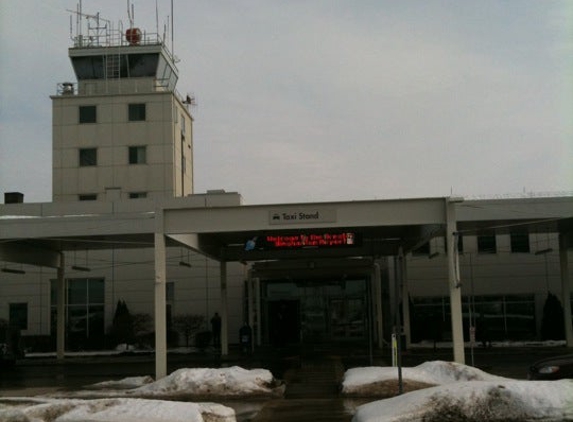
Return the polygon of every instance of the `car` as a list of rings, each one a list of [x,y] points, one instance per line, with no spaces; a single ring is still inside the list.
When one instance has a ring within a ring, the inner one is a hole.
[[[573,354],[568,354],[544,359],[536,362],[529,367],[528,379],[533,380],[555,380],[567,378],[573,378]]]

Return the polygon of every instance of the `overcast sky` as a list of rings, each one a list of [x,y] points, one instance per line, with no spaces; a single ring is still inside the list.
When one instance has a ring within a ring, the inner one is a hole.
[[[198,105],[193,109],[195,193],[217,188],[241,192],[246,204],[442,196],[490,196],[528,192],[573,192],[573,1],[512,0],[506,1],[284,0],[174,0],[174,53],[180,58],[178,91],[195,95]],[[27,202],[51,202],[51,99],[59,82],[76,81],[66,53],[70,45],[70,14],[66,9],[76,9],[77,0],[0,0],[0,192],[21,191]],[[171,12],[170,0],[133,0],[136,26],[150,32],[156,31],[156,3],[161,34]],[[126,0],[83,0],[83,13],[93,13],[128,26]]]

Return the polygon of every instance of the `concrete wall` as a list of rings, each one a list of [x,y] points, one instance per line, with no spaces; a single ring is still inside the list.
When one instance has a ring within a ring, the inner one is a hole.
[[[193,161],[192,116],[171,92],[152,92],[146,94],[83,96],[65,95],[53,97],[53,202],[77,202],[79,194],[98,194],[98,200],[105,200],[106,188],[119,188],[120,198],[127,199],[132,192],[146,192],[148,197],[183,196],[193,193]],[[129,103],[146,103],[146,121],[128,122],[128,107]],[[79,148],[97,148],[97,165],[79,167]],[[146,164],[128,164],[128,150],[129,146],[146,146]],[[79,123],[79,108],[83,105],[97,105],[97,123]],[[181,157],[182,152],[185,158],[185,171],[183,172]]]

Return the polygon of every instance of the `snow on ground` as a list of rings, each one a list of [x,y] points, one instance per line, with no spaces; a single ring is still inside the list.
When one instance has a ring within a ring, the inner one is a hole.
[[[549,381],[508,381],[502,382],[480,381],[458,382],[411,392],[403,395],[366,404],[359,407],[352,420],[354,422],[408,422],[423,421],[427,422],[450,421],[479,422],[489,421],[510,422],[539,420],[546,421],[573,421],[573,380]]]
[[[494,421],[519,421],[532,420],[555,421],[573,421],[573,380],[551,381],[521,381],[495,376],[472,367],[452,362],[432,361],[410,368],[402,368],[402,374],[405,394],[397,396],[398,384],[398,367],[376,367],[354,368],[346,371],[341,391],[348,396],[366,396],[391,397],[360,406],[356,412],[352,422],[405,422],[424,421],[428,422],[459,421],[471,422]]]
[[[87,386],[85,390],[70,392],[62,391],[49,396],[30,398],[0,398],[0,421],[5,422],[140,422],[236,422],[236,414],[233,408],[210,402],[223,398],[241,398],[245,400],[255,398],[281,396],[284,392],[285,385],[274,379],[270,371],[263,369],[248,370],[236,366],[229,368],[189,368],[179,369],[166,377],[154,382],[151,377],[131,377],[116,381],[107,381]],[[205,399],[206,403],[195,403],[172,400],[179,399],[189,400],[195,398]],[[254,410],[249,407],[242,408],[241,413],[253,413],[260,409],[260,405]],[[171,399],[166,401],[160,399]]]
[[[61,392],[53,394],[54,397],[134,397],[176,399],[212,398],[269,397],[283,396],[285,389],[285,384],[274,378],[271,372],[265,369],[245,369],[238,366],[227,368],[182,368],[155,382],[151,377],[131,377],[116,381],[108,381],[87,386],[83,390],[71,392]]]
[[[271,372],[265,369],[253,369],[249,370],[236,366],[229,368],[190,368],[180,369],[165,377],[155,382],[130,391],[130,394],[138,396],[169,396],[178,395],[228,397],[233,396],[261,396],[282,395],[284,391],[284,384],[275,380]]]
[[[221,397],[239,398],[248,404],[251,397],[260,397],[264,393],[272,395],[284,390],[284,385],[277,385],[270,372],[264,369],[248,370],[238,367],[217,369],[205,368],[181,369],[154,383],[145,377],[133,377],[118,381],[95,384],[86,390],[87,396],[102,397],[95,399],[41,397],[29,398],[0,398],[0,422],[179,422],[235,422],[238,414],[229,407],[214,403]],[[418,389],[398,396],[372,402],[358,407],[353,418],[353,422],[427,422],[462,421],[466,422],[573,421],[573,380],[549,381],[521,381],[494,376],[468,366],[450,362],[434,361],[411,368],[403,368],[404,382],[418,383]],[[358,395],[360,391],[380,396],[379,386],[384,383],[397,384],[397,368],[386,367],[352,368],[345,373],[343,391],[347,396]],[[160,400],[166,398],[202,397],[209,403],[196,403]],[[153,397],[152,401],[141,397]]]
[[[233,409],[214,403],[197,403],[136,399],[108,399],[86,400],[75,399],[71,400],[51,399],[4,399],[4,403],[0,403],[0,421],[7,422],[145,422],[236,422],[235,413]]]
[[[458,381],[503,381],[508,379],[492,375],[473,367],[453,362],[437,361],[430,361],[412,368],[408,367],[402,367],[403,391],[410,391]],[[347,396],[373,397],[392,397],[398,394],[398,367],[360,367],[347,370],[342,383],[342,393]]]

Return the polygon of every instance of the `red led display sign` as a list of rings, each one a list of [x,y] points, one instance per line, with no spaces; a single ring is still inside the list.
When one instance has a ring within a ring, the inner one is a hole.
[[[245,246],[245,250],[267,250],[290,249],[317,248],[334,248],[358,246],[359,240],[356,233],[352,232],[332,233],[304,233],[280,235],[276,234],[260,236],[253,238],[246,242]]]

